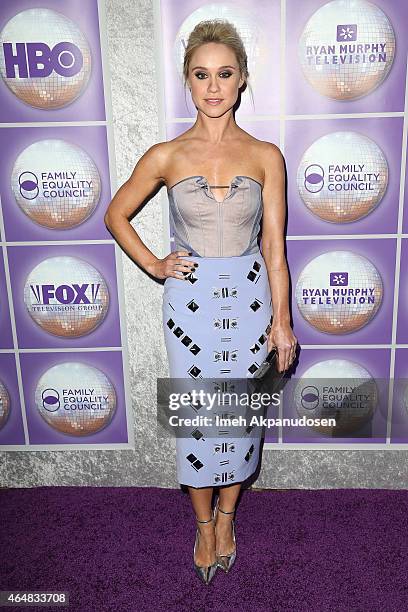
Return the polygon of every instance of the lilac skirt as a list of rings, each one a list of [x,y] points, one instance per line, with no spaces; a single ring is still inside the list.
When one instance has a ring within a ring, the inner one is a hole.
[[[221,386],[226,392],[232,379],[246,379],[252,376],[267,354],[267,337],[272,319],[271,293],[266,266],[261,251],[253,254],[235,257],[205,257],[189,256],[184,258],[199,264],[195,271],[188,274],[185,280],[169,277],[165,280],[162,305],[163,325],[171,379],[182,379],[191,386],[196,381],[198,389],[202,389],[205,381],[209,378],[213,389]],[[255,471],[259,460],[260,434],[247,427],[233,428],[233,437],[226,427],[214,427],[214,420],[210,428],[193,426],[185,428],[183,437],[176,437],[177,465],[177,475],[179,483],[194,487],[210,487],[243,482]],[[226,414],[225,405],[216,405],[211,411],[211,416]],[[196,407],[183,408],[183,416],[197,417],[198,411]]]

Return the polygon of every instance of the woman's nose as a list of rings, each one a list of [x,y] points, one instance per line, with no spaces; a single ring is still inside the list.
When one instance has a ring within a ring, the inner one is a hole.
[[[208,91],[212,92],[217,91],[220,89],[218,84],[216,80],[214,80],[210,82],[208,87]]]

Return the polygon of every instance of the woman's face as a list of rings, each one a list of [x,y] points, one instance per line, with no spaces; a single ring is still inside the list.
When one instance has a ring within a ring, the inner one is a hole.
[[[221,115],[233,107],[238,97],[238,91],[244,82],[240,75],[239,66],[234,51],[226,45],[219,43],[206,43],[197,48],[193,54],[190,61],[188,82],[191,88],[191,95],[197,109],[212,117]]]

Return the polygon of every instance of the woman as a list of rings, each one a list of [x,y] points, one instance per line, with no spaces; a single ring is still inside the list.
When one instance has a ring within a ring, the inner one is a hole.
[[[190,34],[184,57],[184,77],[198,112],[195,125],[172,141],[155,144],[140,158],[130,178],[119,190],[110,204],[104,221],[120,245],[138,264],[158,279],[165,279],[163,298],[163,323],[171,378],[249,378],[274,346],[278,351],[278,371],[287,370],[294,359],[297,342],[290,325],[287,264],[284,253],[284,165],[281,152],[276,145],[254,138],[235,124],[233,109],[240,91],[248,81],[247,57],[243,43],[234,26],[226,20],[201,21]],[[242,483],[256,470],[260,443],[259,437],[220,437],[220,431],[205,438],[195,430],[189,437],[177,438],[177,467],[179,483],[187,485],[198,524],[194,548],[194,568],[201,579],[208,585],[219,566],[227,573],[236,556],[234,520],[235,507]],[[167,185],[171,226],[174,233],[176,250],[159,260],[146,246],[128,221],[129,217],[158,186]],[[220,491],[216,508],[212,511],[213,487]],[[262,238],[262,254],[257,244]]]

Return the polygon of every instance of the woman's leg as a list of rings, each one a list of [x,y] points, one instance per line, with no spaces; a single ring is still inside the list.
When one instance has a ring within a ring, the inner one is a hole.
[[[221,512],[217,512],[216,531],[216,549],[217,553],[227,555],[234,551],[234,545],[232,535],[232,519],[234,518],[234,514],[225,514]],[[236,502],[239,495],[242,483],[236,483],[238,484],[222,487],[220,487],[219,494],[219,507],[225,512],[232,512],[235,508]]]
[[[200,566],[209,566],[215,562],[215,539],[214,520],[204,524],[200,523],[196,523],[200,533],[195,559],[196,564]],[[213,492],[213,487],[196,488],[192,487],[188,487],[190,497],[195,515],[198,520],[209,520],[212,516],[212,509],[211,504]]]

